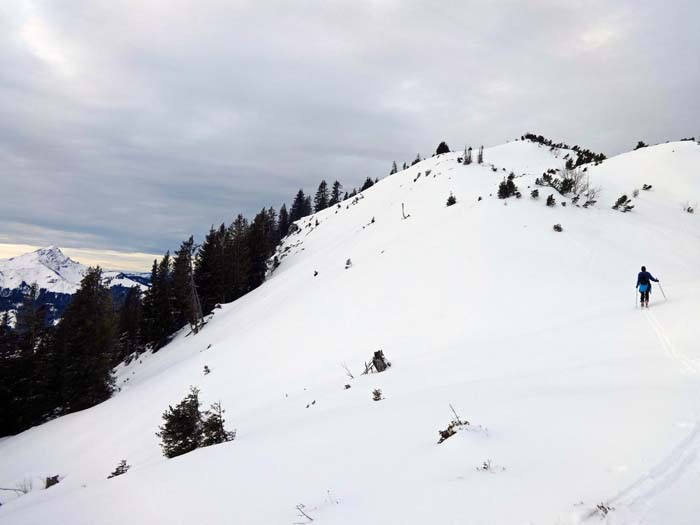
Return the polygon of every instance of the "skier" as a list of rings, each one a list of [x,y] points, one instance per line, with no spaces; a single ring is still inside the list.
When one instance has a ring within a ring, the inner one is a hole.
[[[649,307],[649,297],[651,290],[651,281],[660,282],[660,281],[652,276],[651,273],[647,272],[645,266],[642,266],[640,272],[639,272],[636,286],[639,290],[640,294],[640,301],[641,307]]]

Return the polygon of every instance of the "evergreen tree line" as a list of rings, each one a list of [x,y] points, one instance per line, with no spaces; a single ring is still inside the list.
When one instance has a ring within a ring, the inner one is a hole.
[[[584,164],[591,163],[602,163],[607,157],[601,153],[596,153],[588,149],[577,145],[571,146],[563,142],[554,143],[551,139],[548,139],[541,135],[537,135],[533,133],[527,133],[521,136],[521,140],[527,140],[541,145],[548,146],[552,149],[570,149],[577,153],[576,159],[568,158],[566,164],[566,169],[573,169]]]
[[[47,324],[47,310],[38,301],[39,291],[35,285],[29,287],[18,310],[15,325],[11,326],[9,312],[0,319],[0,404],[3,416],[0,420],[0,437],[17,433],[54,417],[91,407],[109,398],[114,388],[113,370],[115,366],[147,349],[157,350],[166,344],[174,332],[189,324],[195,334],[201,327],[204,319],[219,304],[233,301],[261,285],[269,268],[268,263],[281,239],[287,235],[295,221],[331,206],[357,194],[356,190],[343,193],[343,186],[336,180],[331,186],[322,181],[313,197],[299,189],[289,210],[283,203],[278,213],[274,208],[262,209],[251,221],[239,214],[231,224],[211,228],[199,246],[192,237],[182,242],[178,250],[154,261],[151,272],[151,287],[143,293],[138,287],[130,289],[122,305],[113,305],[111,292],[103,282],[101,269],[97,267],[88,270],[59,323],[55,325]],[[375,181],[367,177],[360,191],[372,186]]]
[[[112,301],[112,294],[103,282],[101,268],[89,268],[60,322],[56,326],[46,324],[47,311],[38,301],[37,285],[30,286],[18,310],[15,326],[11,329],[9,313],[5,313],[0,321],[0,406],[2,410],[0,421],[0,436],[14,434],[53,417],[85,409],[107,399],[111,395],[114,383],[112,370],[119,351],[118,320]]]

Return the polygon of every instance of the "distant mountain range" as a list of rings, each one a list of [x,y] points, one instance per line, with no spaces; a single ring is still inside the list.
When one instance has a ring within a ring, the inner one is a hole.
[[[14,315],[28,287],[36,283],[40,290],[39,303],[48,306],[48,322],[56,322],[61,316],[63,311],[69,304],[72,296],[78,289],[82,278],[89,267],[69,258],[56,245],[41,249],[8,259],[0,259],[0,314],[9,311]],[[136,286],[143,291],[150,287],[150,274],[134,272],[104,271],[104,282],[111,289],[116,302],[121,302],[129,288]]]

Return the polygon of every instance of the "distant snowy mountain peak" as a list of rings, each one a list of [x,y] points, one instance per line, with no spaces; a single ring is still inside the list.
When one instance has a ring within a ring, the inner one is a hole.
[[[7,259],[0,259],[0,289],[15,289],[34,283],[41,289],[51,292],[72,294],[76,292],[88,267],[83,264],[73,260],[64,254],[59,247],[53,245]],[[144,289],[148,286],[139,274],[130,274],[114,271],[105,271],[104,276],[107,286],[121,286],[125,287],[138,286]]]

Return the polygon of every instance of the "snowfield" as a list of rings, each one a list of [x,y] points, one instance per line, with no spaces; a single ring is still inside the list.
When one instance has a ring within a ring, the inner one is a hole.
[[[431,158],[381,181],[358,197],[304,219],[279,249],[280,265],[262,287],[217,311],[202,332],[194,337],[183,330],[170,345],[118,369],[119,392],[103,404],[50,422],[0,442],[0,487],[13,487],[33,479],[33,490],[24,496],[1,491],[0,524],[310,524],[297,506],[318,525],[417,524],[698,524],[700,482],[700,215],[683,212],[682,204],[700,202],[700,144],[676,142],[630,152],[588,168],[592,185],[601,187],[597,205],[584,210],[545,187],[536,201],[529,197],[535,178],[548,168],[562,168],[565,153],[520,140],[485,150],[485,165],[460,166],[457,151]],[[172,459],[163,458],[156,435],[163,410],[183,399],[190,385],[199,386],[204,405],[220,400],[237,440]],[[635,277],[642,263],[661,281],[668,301],[654,284],[650,310],[635,309]],[[524,198],[496,199],[497,185],[512,170]],[[366,361],[380,348],[393,365],[381,374],[361,375]],[[641,191],[630,214],[610,209],[616,198],[651,183],[651,191]],[[450,404],[469,425],[438,446],[438,433],[453,419]],[[105,479],[122,458],[133,466],[123,477]],[[59,485],[43,491],[43,477],[60,474]],[[556,194],[557,207],[544,206],[548,193]],[[459,199],[455,206],[444,205],[450,191]],[[372,390],[380,388],[385,399],[372,401]]]

